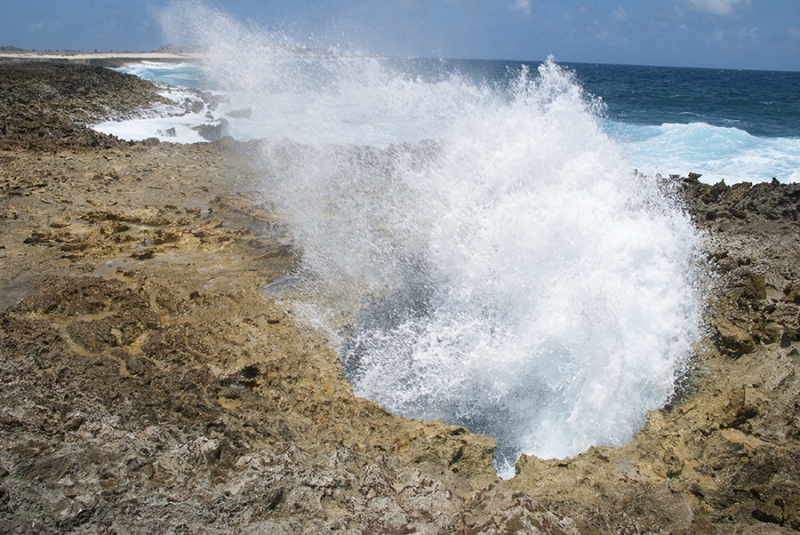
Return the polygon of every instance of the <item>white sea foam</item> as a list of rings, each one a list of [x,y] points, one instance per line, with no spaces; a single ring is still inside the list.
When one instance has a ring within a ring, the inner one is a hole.
[[[275,119],[265,128],[264,187],[286,215],[302,257],[307,300],[297,305],[307,319],[338,337],[346,374],[359,395],[371,397],[399,415],[441,419],[498,437],[497,469],[507,478],[520,452],[556,458],[577,454],[593,444],[621,444],[642,426],[647,411],[666,403],[698,331],[700,299],[692,276],[699,241],[688,219],[651,178],[634,174],[619,145],[602,130],[593,106],[570,75],[549,60],[535,73],[523,72],[509,92],[449,76],[433,81],[394,72],[375,59],[287,53],[286,42],[257,29],[242,27],[215,11],[199,9],[166,12],[166,30],[208,44],[212,53],[203,64],[204,76],[238,101]],[[354,314],[350,328],[341,330],[341,318]]]
[[[197,75],[199,71],[194,63],[176,63],[172,62],[168,63],[153,61],[144,61],[128,64],[115,70],[145,79],[172,86],[191,87],[197,87],[200,82]]]
[[[422,84],[412,76],[391,74],[391,60],[358,58],[345,58],[322,54],[290,56],[283,50],[271,59],[270,75],[261,73],[263,88],[255,91],[234,83],[227,86],[227,102],[220,104],[208,120],[206,107],[199,113],[184,113],[180,105],[187,98],[198,100],[197,94],[175,86],[164,89],[162,94],[176,102],[176,108],[160,107],[133,118],[99,124],[97,130],[131,140],[158,137],[164,141],[187,143],[204,141],[194,128],[224,118],[230,123],[227,133],[239,141],[288,138],[310,144],[325,140],[385,147],[396,142],[415,142],[425,138],[439,139],[447,132],[454,113],[448,107],[458,104],[458,92],[471,87],[464,79],[457,88],[456,77],[445,77],[437,83]],[[619,145],[629,165],[646,174],[676,174],[701,173],[703,182],[714,183],[724,180],[728,184],[769,181],[774,177],[785,183],[800,182],[800,139],[757,137],[737,128],[712,126],[701,122],[653,126],[604,121],[601,126]],[[165,83],[195,87],[204,83],[217,85],[213,79],[206,79],[199,65],[143,62],[120,68],[122,72]],[[320,74],[322,79],[335,80],[336,92],[318,90],[312,79]],[[252,114],[246,118],[229,117],[226,113],[249,107]],[[164,135],[173,127],[176,131],[176,137]],[[268,80],[271,76],[282,81],[280,86]],[[241,80],[242,74],[229,73],[234,80]],[[297,73],[303,73],[304,81],[298,84]],[[372,91],[364,92],[364,86],[372,86]],[[344,76],[344,65],[351,72]],[[253,71],[240,67],[243,72]]]
[[[176,143],[194,143],[207,141],[197,130],[203,125],[218,125],[223,118],[228,124],[227,133],[235,132],[239,138],[254,139],[246,134],[250,125],[247,119],[231,117],[229,113],[236,110],[235,105],[231,105],[229,96],[216,95],[222,97],[223,102],[208,107],[199,91],[180,86],[170,86],[161,84],[159,94],[172,102],[172,104],[159,103],[148,109],[140,110],[136,116],[120,118],[99,123],[92,126],[95,130],[127,140],[142,140],[155,137],[161,140]],[[135,65],[121,68],[121,72],[142,74],[149,73],[148,78],[155,72],[184,72],[185,66],[151,63],[145,67]],[[174,78],[185,79],[186,75],[180,74]],[[206,95],[214,95],[210,91]]]
[[[690,172],[702,173],[704,181],[712,184],[723,180],[730,185],[742,182],[768,182],[774,177],[784,183],[794,183],[800,181],[800,138],[771,138],[757,137],[737,128],[712,126],[705,123],[685,124],[666,124],[659,126],[616,125],[616,129],[625,141],[622,146],[628,157],[643,172],[669,174],[676,173],[684,176]]]

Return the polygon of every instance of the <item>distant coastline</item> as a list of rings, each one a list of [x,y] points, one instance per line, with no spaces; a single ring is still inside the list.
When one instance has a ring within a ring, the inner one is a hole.
[[[149,52],[114,52],[96,53],[76,51],[63,52],[53,51],[8,51],[2,50],[0,54],[0,61],[23,62],[34,62],[38,61],[47,62],[78,64],[107,67],[119,67],[125,64],[147,61],[175,63],[196,61],[198,56],[194,53],[182,53],[157,51]]]

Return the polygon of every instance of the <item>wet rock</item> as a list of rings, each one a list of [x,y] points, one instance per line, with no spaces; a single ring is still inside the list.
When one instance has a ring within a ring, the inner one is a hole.
[[[209,141],[216,141],[228,135],[229,127],[229,123],[225,118],[220,118],[217,124],[204,124],[193,128],[200,134],[200,136]]]
[[[228,102],[227,96],[220,94],[215,95],[208,91],[200,91],[199,95],[207,106],[209,111],[216,111],[219,105],[219,104]]]
[[[226,113],[226,115],[233,118],[248,119],[252,116],[252,109],[248,107],[243,109],[235,110],[230,111]]]
[[[204,109],[205,105],[203,101],[195,100],[189,98],[184,99],[184,107],[185,113],[196,113],[194,114],[200,113]]]

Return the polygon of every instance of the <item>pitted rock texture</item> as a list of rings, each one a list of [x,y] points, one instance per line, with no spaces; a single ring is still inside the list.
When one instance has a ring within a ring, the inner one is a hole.
[[[41,63],[0,62],[0,150],[22,149],[49,150],[68,148],[86,150],[90,148],[120,146],[127,143],[81,126],[85,124],[125,116],[157,102],[167,102],[154,92],[152,84],[131,75],[126,75],[101,67],[40,62]]]
[[[397,418],[374,403],[355,397],[327,340],[298,321],[290,285],[262,288],[296,271],[298,255],[282,219],[258,184],[258,143],[218,142],[194,145],[126,143],[87,130],[66,102],[81,102],[92,115],[123,113],[158,98],[149,84],[94,69],[39,63],[0,77],[0,91],[28,99],[24,106],[2,100],[6,130],[0,137],[0,457],[0,533],[199,533],[508,534],[788,534],[800,530],[800,352],[800,241],[797,187],[776,184],[709,186],[692,179],[672,180],[703,235],[709,285],[706,336],[700,341],[680,394],[665,408],[651,413],[644,429],[622,448],[596,447],[571,459],[545,460],[523,456],[511,481],[497,479],[491,464],[495,441],[456,426]],[[82,97],[74,87],[92,88]]]

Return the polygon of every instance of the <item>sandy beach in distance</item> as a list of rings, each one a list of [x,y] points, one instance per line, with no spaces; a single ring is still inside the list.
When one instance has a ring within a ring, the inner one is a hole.
[[[197,60],[197,55],[157,52],[109,52],[105,53],[75,52],[36,52],[32,51],[18,52],[10,52],[0,51],[0,61],[49,61],[91,65],[104,66],[113,66],[144,61],[163,62],[190,62]]]

